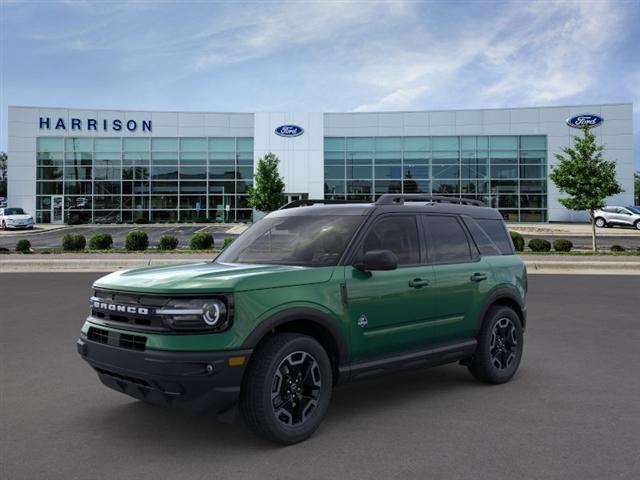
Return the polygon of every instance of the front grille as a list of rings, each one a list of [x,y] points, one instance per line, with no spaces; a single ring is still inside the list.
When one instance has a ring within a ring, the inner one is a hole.
[[[88,331],[87,338],[98,343],[108,344],[109,336],[109,331],[93,327],[90,327]]]
[[[134,335],[124,334],[120,334],[120,339],[119,343],[122,348],[132,349],[133,350],[144,351],[146,347],[146,337]]]
[[[91,301],[91,315],[96,318],[118,327],[129,326],[136,329],[156,331],[168,331],[170,330],[164,323],[161,317],[155,314],[155,310],[164,306],[169,298],[156,296],[104,291],[96,290],[94,296]],[[124,309],[128,311],[116,311],[115,308]],[[96,307],[95,301],[100,305],[100,307]],[[108,309],[110,305],[112,309]]]
[[[100,328],[90,327],[87,334],[87,339],[102,344],[106,344],[132,350],[141,351],[145,351],[147,338],[143,336],[112,332]]]

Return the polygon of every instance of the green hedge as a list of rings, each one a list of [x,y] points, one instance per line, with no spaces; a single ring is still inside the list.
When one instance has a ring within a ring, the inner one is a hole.
[[[190,249],[195,250],[206,250],[212,248],[214,241],[212,235],[204,232],[196,232],[190,240]]]
[[[75,233],[68,233],[63,236],[62,247],[64,251],[84,251],[86,244],[86,239],[83,235]]]
[[[573,247],[573,243],[571,241],[564,239],[558,239],[553,242],[553,248],[555,251],[562,252],[570,252]]]
[[[135,219],[135,223],[138,224],[148,224],[149,222],[149,220],[145,217],[138,217]]]
[[[111,235],[107,233],[97,233],[89,239],[89,249],[94,250],[110,250],[113,246],[113,240]]]
[[[23,239],[17,242],[15,249],[16,252],[23,253],[30,253],[31,249],[31,245],[29,240]]]
[[[179,240],[174,236],[168,235],[164,235],[159,238],[158,245],[159,250],[176,250]]]
[[[513,231],[510,230],[509,233],[514,247],[516,251],[521,252],[524,250],[525,242],[524,238],[519,232]]]
[[[131,251],[145,251],[148,247],[148,235],[144,231],[138,230],[133,230],[128,233],[125,239],[125,246],[126,250]]]
[[[225,237],[223,241],[223,248],[225,248],[232,243],[235,239],[235,237]]]
[[[614,246],[613,244],[610,250],[612,251],[610,252],[623,252],[627,250],[623,247],[623,246],[615,244]]]
[[[551,249],[551,244],[548,240],[537,238],[535,238],[529,241],[528,245],[531,250],[535,252],[549,252]]]

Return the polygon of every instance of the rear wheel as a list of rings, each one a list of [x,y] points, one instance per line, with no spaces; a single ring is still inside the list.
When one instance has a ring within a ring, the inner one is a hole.
[[[510,380],[516,372],[521,360],[523,349],[523,334],[520,320],[517,314],[509,307],[496,306],[490,309],[486,316],[478,338],[478,347],[468,367],[472,375],[479,380],[489,383],[498,384],[504,383]]]
[[[327,353],[317,341],[308,336],[290,333],[279,333],[271,336],[262,343],[253,355],[243,383],[240,405],[243,416],[250,429],[259,435],[271,441],[286,445],[303,441],[312,435],[320,424],[328,408],[332,391],[332,369]]]
[[[607,226],[607,222],[601,217],[599,217],[595,219],[595,225],[599,228],[603,228],[603,227]]]
[[[636,229],[640,230],[640,220],[637,220],[634,225]]]
[[[6,230],[6,225],[5,221],[2,221],[1,228],[3,231]]]

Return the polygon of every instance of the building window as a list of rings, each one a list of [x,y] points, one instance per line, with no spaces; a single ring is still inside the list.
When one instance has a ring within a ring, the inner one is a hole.
[[[511,221],[547,221],[547,140],[545,135],[497,135],[493,136],[423,136],[401,137],[326,137],[324,149],[325,165],[325,198],[372,201],[383,193],[417,193],[464,198],[478,199],[488,205],[499,209],[505,218]]]
[[[37,221],[44,222],[51,220],[51,195],[64,195],[65,221],[93,222],[98,223],[132,222],[141,217],[160,222],[194,221],[199,217],[206,217],[213,221],[250,221],[252,210],[247,204],[246,189],[253,184],[253,137],[203,138],[186,137],[178,138],[78,138],[38,137],[37,142]]]

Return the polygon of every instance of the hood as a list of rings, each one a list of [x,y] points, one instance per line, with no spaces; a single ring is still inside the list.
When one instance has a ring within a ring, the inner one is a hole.
[[[186,264],[147,267],[115,272],[99,279],[94,283],[93,287],[124,291],[161,294],[182,293],[209,293],[241,291],[275,288],[293,285],[301,285],[327,282],[331,277],[334,267],[313,268],[296,266],[237,264],[211,263],[190,263]]]
[[[4,218],[10,220],[25,220],[32,219],[32,216],[27,214],[16,214],[12,215],[4,215]]]

